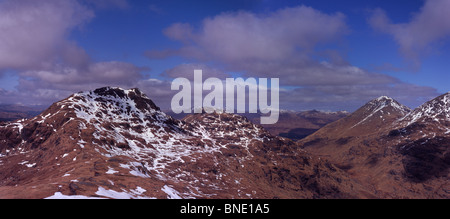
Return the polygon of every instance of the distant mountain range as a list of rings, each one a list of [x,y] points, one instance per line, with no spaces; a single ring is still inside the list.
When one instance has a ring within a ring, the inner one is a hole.
[[[345,111],[333,112],[328,112],[313,110],[309,111],[298,112],[292,111],[281,111],[280,114],[279,120],[276,124],[268,125],[261,125],[273,135],[284,137],[294,140],[299,140],[304,138],[312,134],[324,126],[332,122],[336,121],[349,115],[349,113]],[[247,117],[254,123],[259,124],[260,118],[259,114],[243,114]]]
[[[328,113],[313,111],[298,113],[282,113],[280,127],[273,127],[271,132],[244,116],[224,113],[202,114],[189,115],[182,119],[176,119],[161,111],[156,104],[138,89],[125,90],[118,88],[106,87],[91,91],[80,92],[54,104],[46,110],[33,118],[4,123],[0,127],[0,198],[234,198],[238,199],[261,198],[450,198],[450,191],[448,178],[450,161],[449,112],[450,94],[445,94],[413,110],[388,97],[374,99],[353,113]],[[278,137],[274,133],[289,133],[294,129],[307,124],[306,128],[320,130],[296,142],[288,138]]]
[[[31,118],[38,115],[42,111],[42,107],[32,107],[20,105],[12,104],[0,104],[0,122],[10,121],[19,120],[17,119]]]

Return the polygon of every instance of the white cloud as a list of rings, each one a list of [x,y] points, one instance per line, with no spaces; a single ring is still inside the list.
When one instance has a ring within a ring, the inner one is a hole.
[[[227,63],[234,64],[241,64],[248,61],[257,60],[271,61],[284,59],[290,56],[297,54],[299,50],[310,50],[320,43],[332,42],[344,35],[348,32],[348,28],[345,22],[345,15],[338,13],[329,15],[305,6],[283,9],[267,14],[256,14],[249,12],[225,13],[204,20],[200,29],[196,30],[189,24],[183,23],[177,23],[167,28],[164,32],[169,38],[182,42],[184,46],[178,50],[170,52],[166,51],[151,51],[150,57],[161,57],[162,54],[169,55],[174,54],[189,57],[194,57],[203,60],[220,60]]]
[[[89,21],[94,16],[93,12],[87,9],[74,0],[61,1],[49,0],[39,0],[41,1],[30,0],[12,1],[9,0],[0,2],[0,69],[12,68],[21,69],[27,68],[40,67],[61,57],[61,54],[69,53],[73,53],[77,50],[72,43],[67,40],[67,35],[73,30]],[[76,55],[83,55],[81,52]]]
[[[142,77],[141,72],[145,70],[130,63],[115,61],[95,62],[85,50],[79,46],[75,41],[69,40],[70,33],[91,21],[95,15],[94,11],[86,6],[86,2],[82,0],[24,0],[18,1],[6,0],[0,2],[0,71],[9,70],[15,74],[19,79],[15,90],[4,91],[0,97],[1,102],[47,104],[64,98],[74,92],[108,86],[134,87]],[[104,4],[121,8],[127,6],[127,1],[118,0],[114,1],[100,1],[96,0],[95,4],[99,7]]]
[[[421,59],[432,50],[436,48],[434,44],[443,41],[448,40],[450,36],[450,16],[449,12],[450,8],[450,1],[446,0],[426,0],[424,5],[418,13],[414,14],[409,22],[405,23],[395,23],[391,21],[385,11],[381,9],[375,10],[369,20],[369,22],[373,28],[384,33],[391,35],[400,47],[400,52],[415,68],[420,67]]]

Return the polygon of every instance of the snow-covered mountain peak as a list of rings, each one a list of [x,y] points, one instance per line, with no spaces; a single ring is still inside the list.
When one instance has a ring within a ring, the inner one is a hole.
[[[360,125],[367,124],[375,125],[376,127],[390,121],[395,120],[404,116],[412,110],[401,104],[395,100],[386,96],[381,96],[381,97],[374,99],[363,106],[351,115],[352,121],[356,123],[349,129],[352,129]]]
[[[380,97],[375,99],[369,102],[359,109],[358,111],[365,111],[362,113],[368,114],[369,116],[373,115],[377,113],[386,114],[398,114],[405,115],[411,111],[411,109],[401,104],[395,100],[386,96],[382,96]]]
[[[393,99],[387,96],[381,96],[375,99],[377,101],[392,101]]]
[[[411,109],[401,104],[395,100],[389,97],[385,96],[381,96],[371,101],[364,106],[366,108],[370,110],[377,111],[379,111],[383,109],[386,109],[391,106],[392,110],[405,114],[405,115],[411,111]]]

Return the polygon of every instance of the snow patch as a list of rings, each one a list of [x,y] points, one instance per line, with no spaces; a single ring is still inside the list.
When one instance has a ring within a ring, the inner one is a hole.
[[[180,193],[172,188],[166,185],[161,189],[161,190],[167,194],[168,195],[167,198],[170,199],[183,199],[180,195]]]
[[[70,196],[68,195],[64,195],[60,192],[55,192],[54,195],[53,195],[49,197],[43,199],[105,199],[103,198],[93,197],[89,197],[81,195],[74,195]]]
[[[111,174],[111,175],[119,172],[120,171],[115,171],[114,169],[109,167],[108,172],[107,170],[106,174]]]
[[[121,192],[116,192],[118,191],[104,189],[103,187],[99,187],[97,192],[94,194],[101,196],[113,199],[155,199],[157,198],[142,196],[142,194],[147,191],[146,190],[138,186],[137,188],[128,192],[124,190]]]

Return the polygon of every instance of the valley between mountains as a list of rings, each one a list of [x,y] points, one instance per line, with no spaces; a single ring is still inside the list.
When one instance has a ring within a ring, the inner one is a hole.
[[[157,105],[138,89],[126,89],[106,87],[95,90],[77,93],[54,104],[38,116],[0,124],[0,198],[111,198],[202,199],[206,198],[231,199],[261,199],[392,198],[450,198],[449,174],[450,156],[450,94],[442,95],[412,111],[389,97],[381,97],[371,101],[352,114],[342,112],[326,123],[319,122],[310,128],[319,130],[299,141],[277,136],[243,116],[225,113],[193,114],[178,120],[161,111]]]

